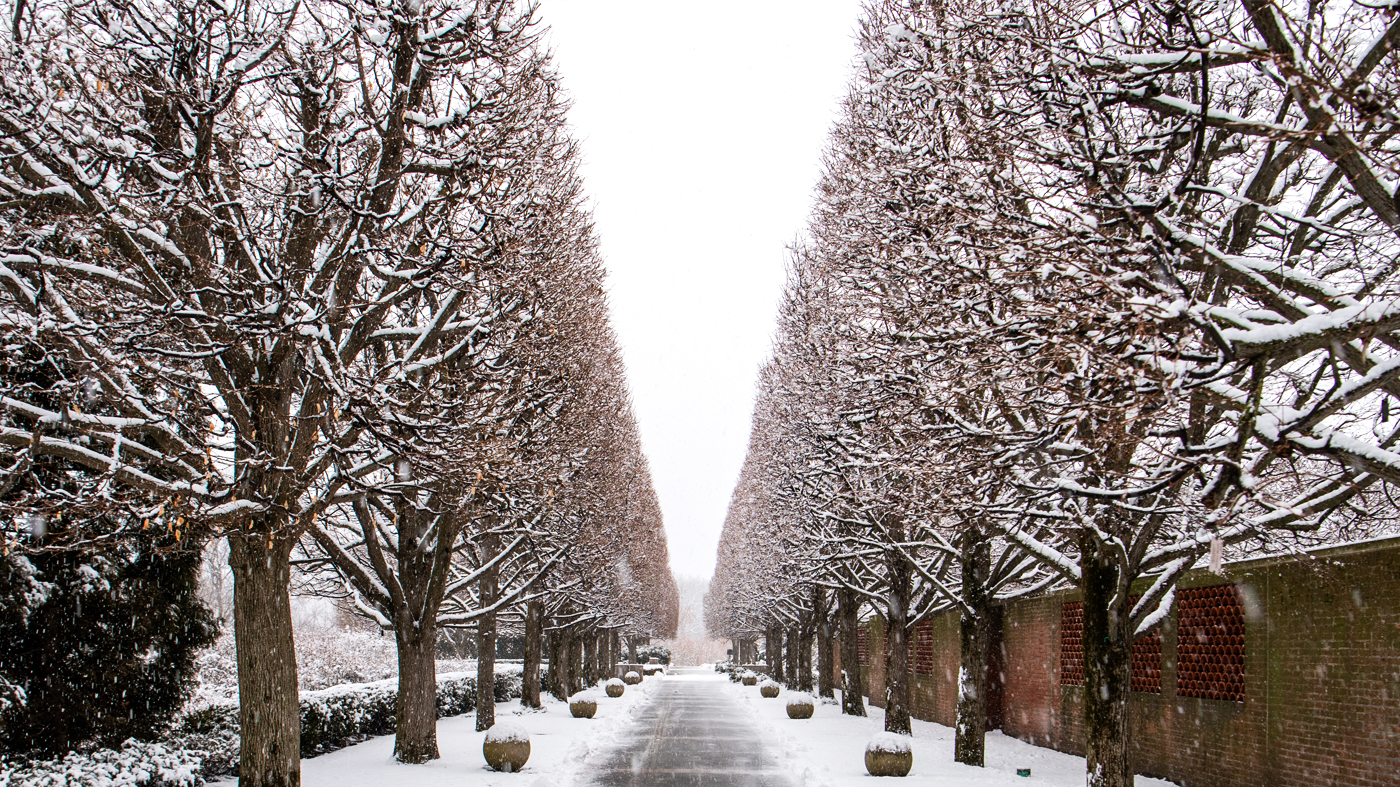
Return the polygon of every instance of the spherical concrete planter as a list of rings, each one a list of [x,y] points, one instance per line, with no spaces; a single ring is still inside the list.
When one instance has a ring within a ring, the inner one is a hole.
[[[811,719],[814,713],[815,703],[810,695],[800,692],[793,692],[788,695],[786,706],[786,711],[789,718],[794,719]]]
[[[496,723],[487,733],[483,743],[483,756],[489,766],[494,770],[510,773],[520,771],[528,760],[531,752],[531,746],[528,733],[520,726],[507,722]]]
[[[875,735],[867,745],[865,756],[867,771],[873,776],[885,776],[904,777],[911,771],[913,761],[910,737],[887,732],[882,732]]]
[[[582,692],[569,698],[569,706],[572,716],[576,718],[593,718],[597,710],[597,703],[593,696],[586,692]]]
[[[605,690],[608,697],[613,698],[618,698],[624,695],[626,685],[622,680],[617,678],[612,678],[605,682]]]
[[[765,698],[774,698],[778,697],[781,691],[780,685],[774,681],[770,680],[765,680],[759,687],[761,696]]]
[[[745,672],[741,679],[744,686],[755,686],[758,682],[758,675],[752,672]]]
[[[641,683],[643,679],[641,675],[635,671],[629,671],[621,678],[626,685],[636,685]]]

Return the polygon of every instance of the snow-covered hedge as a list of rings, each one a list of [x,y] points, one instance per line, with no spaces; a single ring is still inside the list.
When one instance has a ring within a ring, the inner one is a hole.
[[[120,750],[101,749],[85,754],[71,752],[62,760],[15,762],[0,760],[0,787],[137,787],[145,785],[162,785],[192,787],[201,781],[201,752],[170,748],[162,744],[151,744],[128,740]]]
[[[0,758],[0,787],[192,787],[209,778],[234,774],[239,756],[238,704],[224,701],[186,710],[165,740],[151,744],[129,741],[119,750],[98,750],[88,754],[70,753],[62,760],[34,761]],[[301,755],[305,759],[336,750],[369,737],[394,733],[397,680],[386,680],[369,683],[344,685],[301,694]],[[438,717],[467,713],[475,708],[476,679],[464,672],[438,675]],[[497,702],[521,696],[521,672],[497,673],[494,690]]]
[[[726,660],[715,663],[714,666],[715,671],[726,674],[732,682],[741,682],[744,670],[742,666],[733,660],[726,659]]]

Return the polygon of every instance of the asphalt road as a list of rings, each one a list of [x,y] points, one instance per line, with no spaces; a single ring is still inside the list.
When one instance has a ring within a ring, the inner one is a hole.
[[[673,675],[714,676],[715,680],[688,680],[666,679],[653,692],[653,698],[644,708],[631,743],[604,755],[593,771],[593,784],[603,787],[785,787],[793,785],[763,746],[761,733],[740,706],[723,691],[724,678],[709,670],[678,668]]]

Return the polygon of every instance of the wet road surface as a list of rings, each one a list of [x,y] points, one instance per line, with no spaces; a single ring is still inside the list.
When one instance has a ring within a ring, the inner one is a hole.
[[[659,685],[639,718],[633,742],[605,754],[592,769],[592,785],[612,787],[793,787],[791,782],[762,744],[762,734],[741,706],[723,690],[724,677],[709,670],[679,668]]]

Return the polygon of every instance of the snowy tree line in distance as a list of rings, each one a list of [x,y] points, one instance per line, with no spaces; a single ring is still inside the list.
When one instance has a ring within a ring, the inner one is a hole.
[[[1053,587],[1075,587],[1083,593],[1087,780],[1091,787],[1130,787],[1128,704],[1132,643],[1170,614],[1177,580],[1191,567],[1257,551],[1283,552],[1394,530],[1393,486],[1400,477],[1400,367],[1397,181],[1400,17],[1390,6],[1277,0],[1164,3],[1084,0],[870,0],[863,16],[857,72],[831,140],[808,231],[793,249],[772,359],[761,372],[749,451],[731,501],[706,608],[712,634],[742,640],[817,637],[822,691],[829,692],[831,649],[839,638],[848,712],[863,713],[855,626],[871,610],[888,623],[886,727],[909,732],[909,636],[919,619],[948,610],[961,616],[961,662],[955,759],[982,765],[989,610],[1000,600]]]
[[[436,758],[433,650],[439,625],[476,626],[486,655],[498,624],[523,621],[537,662],[546,630],[573,647],[608,632],[661,637],[675,630],[677,598],[657,504],[608,317],[600,260],[565,120],[567,105],[531,7],[506,0],[77,0],[11,0],[0,48],[0,319],[7,370],[0,413],[0,521],[7,560],[37,549],[73,549],[160,531],[183,549],[226,537],[231,565],[242,734],[240,781],[252,787],[284,787],[298,782],[297,682],[288,588],[296,569],[394,634],[401,668],[396,757],[411,763]]]

